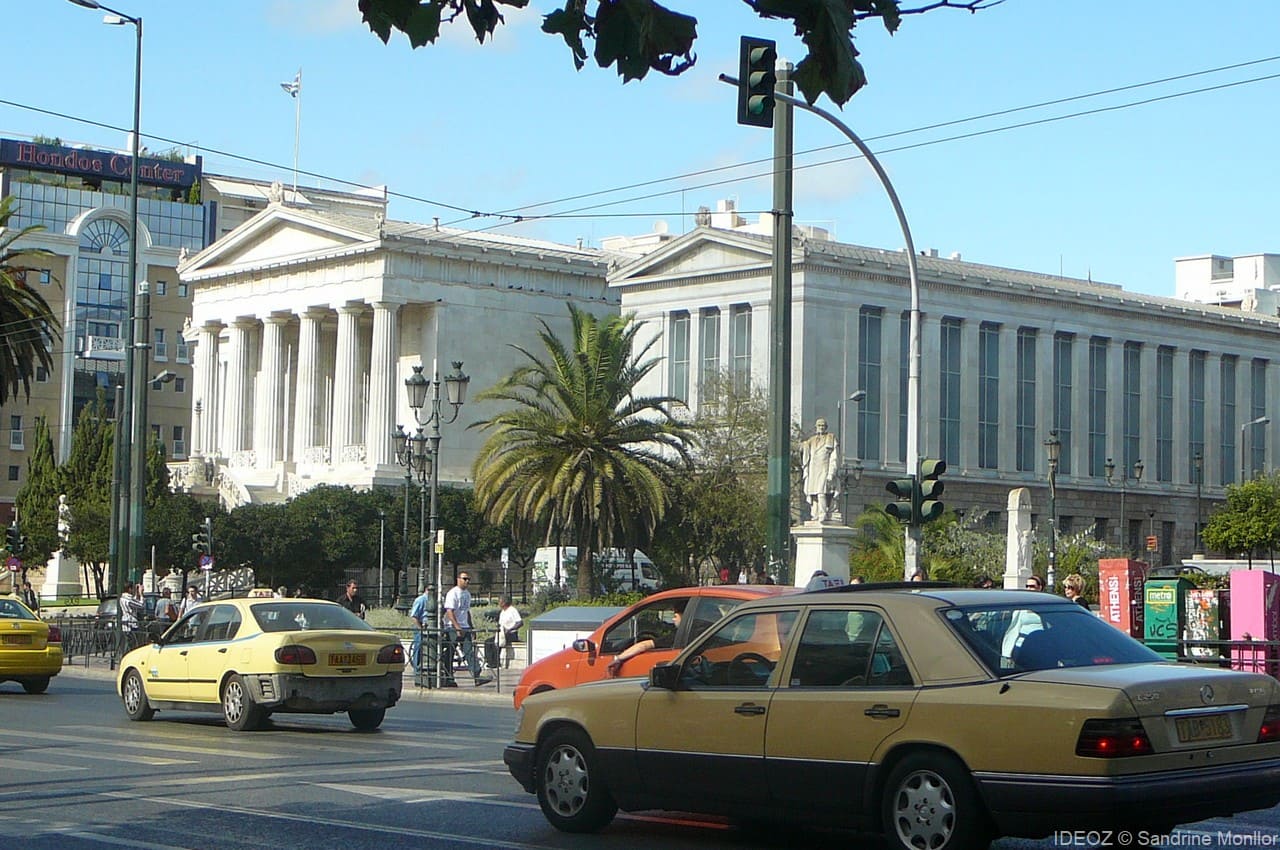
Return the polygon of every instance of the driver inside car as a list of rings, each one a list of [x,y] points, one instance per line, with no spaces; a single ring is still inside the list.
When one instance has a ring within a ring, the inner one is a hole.
[[[675,635],[680,626],[687,600],[679,600],[676,605],[673,614],[674,623],[672,627],[656,637],[647,637],[636,642],[613,657],[608,666],[608,675],[615,678],[623,663],[628,659],[648,651],[658,648],[671,648],[674,642]]]

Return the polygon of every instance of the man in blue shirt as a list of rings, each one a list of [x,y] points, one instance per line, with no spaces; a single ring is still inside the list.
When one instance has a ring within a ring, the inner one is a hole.
[[[433,628],[436,624],[436,603],[431,588],[427,586],[413,602],[409,615],[416,627],[411,650],[411,663],[415,671],[422,673],[422,654],[423,628]]]

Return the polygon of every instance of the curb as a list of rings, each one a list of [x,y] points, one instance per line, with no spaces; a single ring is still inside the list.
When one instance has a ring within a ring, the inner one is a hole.
[[[414,681],[415,674],[412,668],[406,667],[401,696],[401,702],[410,699],[423,702],[460,703],[480,702],[488,704],[503,705],[513,709],[513,692],[523,670],[504,670],[501,682],[502,690],[498,691],[496,681],[479,687],[463,683],[465,676],[459,677],[459,684],[457,688],[437,689],[417,686]],[[116,670],[110,668],[109,662],[104,659],[93,659],[87,665],[79,661],[66,662],[58,675],[73,678],[84,678],[114,682],[116,678]]]

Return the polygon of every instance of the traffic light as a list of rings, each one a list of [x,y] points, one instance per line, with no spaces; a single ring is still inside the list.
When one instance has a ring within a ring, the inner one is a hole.
[[[774,92],[777,80],[775,68],[777,54],[775,41],[743,36],[740,43],[740,58],[738,84],[737,123],[745,125],[767,127],[772,127],[775,101]]]
[[[884,512],[905,524],[914,524],[916,520],[917,482],[914,476],[890,480],[886,485],[886,490],[894,496],[897,500],[887,504]]]
[[[920,473],[917,508],[917,522],[922,523],[936,519],[941,516],[945,509],[940,497],[944,490],[944,482],[938,479],[946,470],[946,462],[941,459],[923,459],[920,464]]]
[[[25,538],[20,532],[18,525],[15,520],[6,530],[6,535],[7,547],[10,553],[15,555],[19,553],[25,545]]]
[[[192,550],[200,554],[207,555],[212,555],[212,527],[211,518],[206,518],[201,527],[202,530],[192,535]]]

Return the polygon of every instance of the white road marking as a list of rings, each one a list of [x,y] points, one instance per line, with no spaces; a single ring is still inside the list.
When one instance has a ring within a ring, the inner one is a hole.
[[[152,743],[135,739],[116,739],[99,737],[79,736],[34,732],[16,732],[0,731],[0,738],[19,738],[27,741],[38,740],[81,744],[90,743],[98,747],[113,747],[134,750],[141,749],[204,755],[212,755],[260,761],[277,760],[285,756],[274,754],[265,754],[237,748],[198,747],[187,745],[164,743]]]

